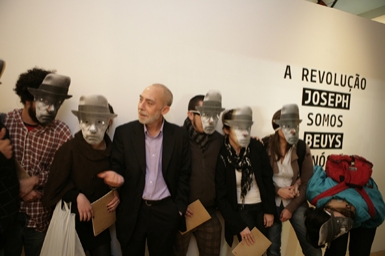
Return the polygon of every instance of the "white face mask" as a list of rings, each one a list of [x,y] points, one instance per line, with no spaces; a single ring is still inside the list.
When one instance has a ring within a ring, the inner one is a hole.
[[[250,131],[251,127],[247,128],[245,128],[233,127],[232,130],[235,136],[237,142],[240,147],[246,147],[249,145],[250,141]]]
[[[204,113],[202,113],[201,116],[202,125],[203,129],[206,134],[210,134],[214,133],[215,130],[219,119],[219,115],[210,115],[212,116],[207,115]]]
[[[88,144],[95,145],[99,144],[103,139],[107,128],[109,123],[109,118],[103,117],[82,115],[79,119],[80,129],[81,127],[83,137]]]
[[[299,139],[299,124],[295,123],[288,123],[286,124],[282,124],[282,125],[281,129],[284,135],[287,142],[288,143],[291,145],[293,145],[297,143]]]
[[[55,118],[59,109],[63,102],[63,100],[61,99],[51,99],[43,97],[37,97],[39,98],[35,98],[36,114],[36,119],[42,124],[47,124],[52,122]]]

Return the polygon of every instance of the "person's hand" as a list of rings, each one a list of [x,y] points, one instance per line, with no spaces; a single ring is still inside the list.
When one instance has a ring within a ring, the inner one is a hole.
[[[84,194],[80,193],[79,194],[77,197],[77,204],[79,215],[80,221],[90,221],[93,216],[93,210],[91,205],[89,201]]]
[[[294,197],[296,197],[300,195],[299,188],[300,185],[297,183],[295,183],[295,184],[291,186],[292,194],[293,192]]]
[[[19,194],[22,199],[24,197],[33,190],[38,182],[39,178],[38,176],[33,176],[19,180],[20,184],[20,189]]]
[[[280,221],[283,222],[287,221],[287,220],[291,219],[292,215],[292,214],[289,210],[285,209],[283,209],[280,216]]]
[[[23,201],[26,202],[31,202],[36,201],[42,197],[42,193],[40,191],[36,190],[33,190],[31,191],[23,197],[22,198]]]
[[[255,240],[253,235],[248,227],[247,227],[242,231],[240,233],[242,240],[242,242],[244,242],[249,246],[255,243]]]
[[[115,211],[120,202],[119,196],[119,192],[116,190],[114,190],[113,193],[114,193],[114,197],[107,205],[107,210],[110,212],[114,211],[114,209]]]
[[[274,222],[274,215],[272,214],[264,214],[264,226],[267,228],[272,226]]]
[[[11,158],[13,153],[12,150],[12,146],[9,139],[3,139],[6,133],[6,129],[4,128],[3,127],[0,131],[0,152],[8,159],[10,159]]]
[[[108,170],[98,174],[98,177],[103,179],[105,183],[106,184],[111,187],[113,188],[117,188],[123,185],[124,181],[124,177],[114,171],[110,170]]]
[[[292,187],[285,187],[283,188],[279,188],[277,192],[277,193],[281,198],[286,199],[291,199],[295,197]]]
[[[185,217],[187,218],[188,217],[192,217],[193,215],[193,211],[188,207],[185,213]]]

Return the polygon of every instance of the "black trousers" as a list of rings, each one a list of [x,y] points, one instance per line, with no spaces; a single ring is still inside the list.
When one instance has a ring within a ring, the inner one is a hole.
[[[142,202],[135,228],[132,237],[126,245],[122,249],[123,256],[143,256],[145,253],[145,249],[146,239],[149,253],[152,256],[169,256],[174,255],[174,250],[173,248],[176,240],[176,236],[178,228],[178,224],[181,217],[171,197],[170,197],[159,202],[149,203],[151,202],[142,201]]]
[[[349,235],[350,233],[349,252],[350,256],[370,256],[371,247],[376,233],[376,228],[367,228],[359,227],[351,230],[347,233],[341,236],[334,240],[330,243],[330,247],[327,248],[324,255],[327,256],[345,256],[346,254],[347,247]]]

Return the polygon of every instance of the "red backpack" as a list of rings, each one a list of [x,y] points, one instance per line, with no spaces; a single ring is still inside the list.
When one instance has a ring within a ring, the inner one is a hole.
[[[363,198],[367,204],[369,213],[372,218],[375,214],[375,209],[372,201],[366,192],[363,188],[369,181],[370,177],[371,177],[373,164],[367,160],[363,157],[356,155],[339,155],[333,154],[329,155],[326,163],[326,175],[334,180],[339,183],[335,186],[323,192],[313,199],[311,202],[313,205],[317,205],[318,200],[325,197],[334,195],[348,188],[354,188]]]

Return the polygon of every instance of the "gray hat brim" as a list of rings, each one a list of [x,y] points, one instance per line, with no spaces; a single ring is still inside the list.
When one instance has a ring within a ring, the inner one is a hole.
[[[48,95],[52,97],[68,99],[72,97],[72,95],[64,94],[60,94],[52,93],[51,91],[41,90],[37,88],[31,88],[29,87],[27,88],[30,93],[35,96],[43,94]]]
[[[93,111],[85,111],[71,110],[71,111],[75,116],[80,117],[81,115],[85,115],[100,116],[109,118],[113,118],[117,117],[117,114],[108,113],[104,113]]]

